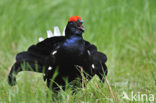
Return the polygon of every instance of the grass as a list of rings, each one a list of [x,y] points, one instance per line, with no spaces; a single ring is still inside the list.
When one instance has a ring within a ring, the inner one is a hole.
[[[30,0],[32,1],[24,0],[1,0],[0,3],[0,57],[1,55],[0,62],[0,103],[48,103],[52,102],[61,103],[110,103],[114,102],[111,96],[108,88],[106,84],[100,84],[97,77],[94,77],[84,90],[78,87],[78,92],[72,95],[72,90],[69,88],[64,91],[62,90],[57,94],[52,93],[46,86],[45,82],[43,82],[42,74],[29,72],[22,72],[17,75],[17,85],[14,87],[10,87],[7,82],[7,78],[10,68],[15,61],[15,55],[19,52],[26,50],[31,45],[37,43],[40,36],[46,37],[46,30],[52,30],[54,26],[58,25],[62,31],[71,15],[79,15],[85,20],[85,29],[84,38],[97,46],[99,51],[101,51],[107,54],[108,58],[107,64],[109,69],[108,78],[115,96],[118,100],[119,103],[132,102],[136,102],[122,99],[120,96],[124,90],[130,97],[131,92],[137,93],[139,92],[143,94],[154,94],[156,100],[156,45],[155,41],[156,35],[156,6],[155,8],[156,1],[154,0],[81,0],[77,1],[53,0]]]

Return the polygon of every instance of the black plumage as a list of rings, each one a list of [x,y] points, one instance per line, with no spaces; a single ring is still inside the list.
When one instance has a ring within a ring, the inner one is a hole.
[[[100,77],[101,80],[103,80],[103,76],[107,75],[107,68],[105,64],[105,63],[107,59],[106,55],[100,52],[98,52],[96,46],[91,44],[87,41],[84,40],[82,35],[84,31],[83,27],[82,26],[82,22],[81,18],[74,17],[74,20],[69,21],[66,27],[65,34],[65,36],[56,37],[48,38],[43,41],[38,43],[38,44],[30,46],[27,51],[17,54],[16,58],[16,62],[12,67],[8,77],[9,84],[11,85],[15,85],[16,83],[16,74],[21,71],[23,70],[21,65],[25,64],[25,66],[24,70],[33,71],[43,73],[45,74],[44,78],[47,82],[47,86],[50,87],[51,80],[56,70],[58,71],[58,74],[54,80],[56,82],[52,84],[52,89],[56,89],[58,87],[56,84],[63,86],[65,85],[64,77],[68,78],[69,83],[70,82],[81,76],[79,71],[76,67],[75,65],[78,65],[83,67],[85,72],[92,76],[96,74]],[[75,22],[75,18],[77,19]],[[47,68],[51,68],[50,70]]]

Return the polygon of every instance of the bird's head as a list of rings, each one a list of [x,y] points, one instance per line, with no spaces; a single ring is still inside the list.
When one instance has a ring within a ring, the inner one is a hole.
[[[80,16],[74,16],[70,17],[67,25],[65,31],[66,36],[76,35],[80,35],[81,36],[84,31],[84,29],[82,25],[84,21],[82,20]]]

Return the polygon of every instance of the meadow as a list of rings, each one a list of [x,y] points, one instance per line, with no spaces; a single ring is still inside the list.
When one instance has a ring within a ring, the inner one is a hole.
[[[122,103],[135,103],[141,101],[134,101],[123,99],[122,96],[123,92],[127,93],[130,98],[132,93],[139,95],[138,93],[143,94],[147,94],[149,99],[150,94],[154,95],[156,100],[156,5],[156,0],[79,0],[75,1],[65,0],[0,0],[0,103],[49,103],[53,102],[56,103],[115,103],[113,102]],[[80,15],[85,22],[84,25],[85,28],[84,39],[89,41],[97,46],[99,51],[104,52],[108,58],[107,64],[108,68],[108,75],[107,77],[113,90],[116,100],[112,99],[110,92],[106,83],[101,84],[96,76],[90,81],[84,89],[78,88],[78,92],[72,93],[71,88],[67,88],[65,91],[61,90],[58,94],[55,94],[45,86],[47,85],[43,80],[43,74],[31,72],[22,72],[17,75],[17,85],[13,87],[10,87],[7,80],[8,74],[12,65],[15,61],[15,57],[17,53],[26,50],[29,46],[38,42],[38,38],[42,37],[46,38],[46,30],[53,30],[53,26],[59,26],[61,32],[66,25],[69,17],[75,15]],[[148,100],[144,99],[144,102],[151,102]]]

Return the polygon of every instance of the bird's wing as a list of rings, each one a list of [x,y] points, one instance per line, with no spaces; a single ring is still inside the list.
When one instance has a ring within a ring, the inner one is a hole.
[[[45,73],[46,72],[48,67],[51,64],[49,63],[53,63],[53,59],[54,60],[50,54],[52,49],[54,49],[56,45],[62,42],[66,38],[62,36],[58,37],[56,37],[48,38],[44,40],[43,41],[38,43],[38,44],[30,46],[27,51],[19,53],[16,56],[16,63],[13,65],[9,74],[8,81],[9,79],[9,84],[11,85],[15,85],[16,77],[15,77],[18,73],[19,72],[23,70],[23,66],[22,65],[26,63],[27,65],[24,66],[24,70],[26,71],[43,72]],[[36,68],[37,67],[39,68]]]
[[[54,37],[48,38],[42,41],[35,45],[33,45],[28,48],[28,52],[32,53],[33,54],[41,55],[46,56],[50,54],[51,52],[57,45],[58,44],[64,41],[65,39],[65,37],[64,36],[60,36],[58,37]]]
[[[101,62],[105,63],[107,60],[107,56],[103,53],[98,51],[96,54],[99,58],[101,61]]]
[[[93,44],[91,44],[87,41],[85,41],[85,47],[87,51],[88,49],[91,53],[96,52],[97,52],[97,47]]]
[[[100,62],[99,66],[100,65],[103,67],[97,71],[99,72],[97,73],[101,80],[103,81],[103,80],[106,75],[107,77],[108,70],[106,64],[105,64],[107,60],[107,56],[103,53],[101,52],[97,52],[93,55],[96,56],[97,62],[98,60]],[[103,76],[104,76],[104,77],[103,77]]]

